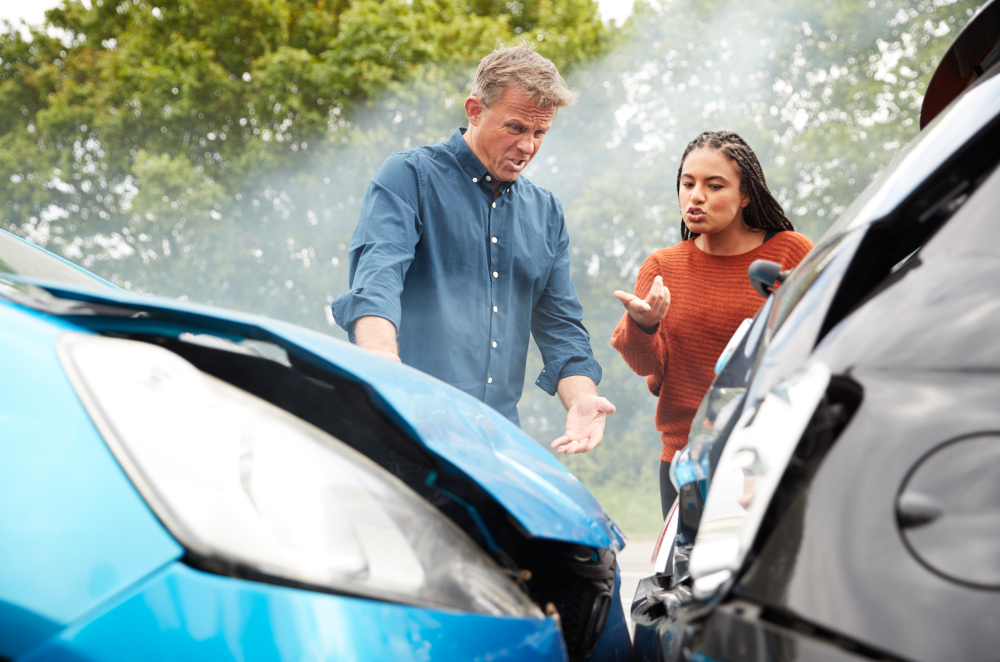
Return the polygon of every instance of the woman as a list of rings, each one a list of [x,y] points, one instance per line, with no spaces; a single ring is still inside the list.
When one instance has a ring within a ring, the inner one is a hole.
[[[676,181],[682,217],[680,244],[654,252],[644,261],[637,278],[634,295],[619,290],[614,293],[627,310],[610,341],[636,373],[646,377],[650,390],[659,397],[655,420],[662,439],[660,462],[661,505],[665,517],[677,494],[667,475],[674,453],[684,447],[695,412],[714,377],[714,365],[741,321],[753,316],[764,300],[751,286],[747,274],[750,263],[758,259],[774,260],[786,270],[797,265],[813,246],[807,238],[793,231],[792,224],[766,186],[766,181],[755,154],[741,137],[731,132],[703,132],[686,147]]]

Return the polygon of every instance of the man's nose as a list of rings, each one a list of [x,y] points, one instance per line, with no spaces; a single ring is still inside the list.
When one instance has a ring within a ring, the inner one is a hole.
[[[536,146],[532,136],[522,136],[517,144],[517,148],[526,156],[530,156],[536,150]]]

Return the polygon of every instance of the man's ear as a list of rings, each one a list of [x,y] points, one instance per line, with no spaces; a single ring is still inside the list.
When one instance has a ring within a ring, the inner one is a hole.
[[[471,96],[465,100],[465,108],[468,119],[471,126],[478,126],[485,110],[485,105],[479,97],[475,96]]]

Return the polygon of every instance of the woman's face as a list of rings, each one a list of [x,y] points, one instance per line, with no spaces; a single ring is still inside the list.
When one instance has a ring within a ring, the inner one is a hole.
[[[684,221],[692,233],[710,235],[724,231],[736,222],[735,229],[743,229],[743,209],[749,202],[749,197],[740,190],[740,176],[738,166],[722,153],[708,148],[699,148],[688,154],[682,165],[679,194],[680,207]]]

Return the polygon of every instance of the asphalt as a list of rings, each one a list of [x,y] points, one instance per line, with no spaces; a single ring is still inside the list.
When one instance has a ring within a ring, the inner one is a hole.
[[[637,541],[629,540],[627,546],[618,554],[617,559],[621,574],[621,582],[620,595],[626,618],[628,622],[630,635],[633,631],[630,610],[631,603],[640,579],[650,576],[653,572],[653,564],[650,559],[655,545],[655,540],[643,541]]]

